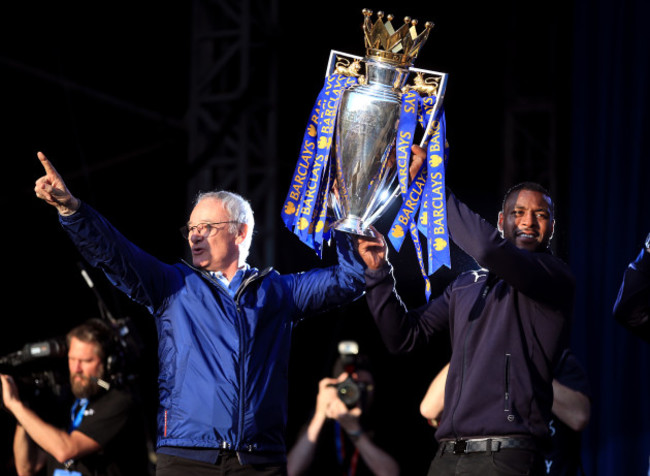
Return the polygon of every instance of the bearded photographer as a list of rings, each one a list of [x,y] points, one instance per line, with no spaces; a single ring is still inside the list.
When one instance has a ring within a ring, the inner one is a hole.
[[[355,474],[356,476],[371,475],[380,475],[393,476],[399,474],[399,467],[394,458],[380,447],[372,428],[372,422],[369,416],[374,390],[374,379],[369,367],[365,364],[358,362],[353,366],[347,366],[340,358],[334,366],[333,374],[337,378],[325,378],[320,381],[314,414],[288,455],[287,466],[289,476],[308,475]]]
[[[47,475],[64,476],[147,474],[146,446],[142,426],[138,426],[133,398],[129,393],[110,384],[108,371],[113,362],[111,329],[99,319],[91,319],[70,331],[66,337],[71,390],[76,399],[72,405],[68,429],[58,428],[47,422],[20,399],[18,388],[10,375],[0,375],[2,382],[2,394],[4,407],[15,417],[17,422],[13,445],[16,470],[19,476],[35,474],[47,467]]]

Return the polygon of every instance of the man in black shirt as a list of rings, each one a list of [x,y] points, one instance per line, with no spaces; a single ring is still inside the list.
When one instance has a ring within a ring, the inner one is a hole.
[[[76,399],[72,407],[69,427],[65,429],[58,428],[45,421],[20,399],[16,385],[11,376],[1,375],[4,406],[17,420],[13,446],[16,469],[19,475],[36,473],[47,465],[47,475],[57,474],[82,475],[104,475],[147,474],[146,448],[142,430],[134,413],[134,403],[129,393],[113,387],[106,381],[109,352],[112,338],[110,328],[100,320],[91,320],[69,331],[67,336],[68,356],[71,389]]]

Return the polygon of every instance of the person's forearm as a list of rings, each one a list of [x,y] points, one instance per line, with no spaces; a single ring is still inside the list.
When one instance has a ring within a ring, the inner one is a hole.
[[[435,376],[420,404],[420,414],[429,421],[433,421],[439,419],[444,407],[444,398],[447,376],[449,368],[449,363]]]
[[[582,393],[571,389],[564,385],[560,384],[557,380],[553,380],[553,387],[554,397],[552,411],[558,418],[568,426],[575,431],[582,431],[588,424],[590,417],[590,402],[588,397]]]
[[[11,410],[16,419],[30,438],[46,452],[52,455],[57,461],[62,462],[72,457],[76,456],[75,448],[72,439],[68,433],[55,427],[44,421],[35,413],[21,402],[20,404],[12,406]]]
[[[447,290],[443,295],[416,309],[408,310],[398,295],[395,289],[395,281],[391,275],[391,271],[389,267],[376,271],[366,270],[366,300],[371,314],[378,328],[385,345],[391,353],[400,354],[409,352],[426,344],[431,336],[437,332],[446,331],[448,324],[448,313]]]
[[[308,425],[307,429],[299,438],[288,454],[287,459],[287,470],[289,476],[297,476],[304,473],[309,467],[313,459],[318,437],[325,421],[325,416],[316,413]]]
[[[44,462],[41,457],[42,452],[29,436],[22,426],[18,424],[14,435],[13,446],[14,460],[16,471],[19,476],[29,476],[38,473],[42,467]]]
[[[377,446],[374,443],[366,433],[363,433],[356,439],[355,444],[359,452],[365,463],[375,476],[394,476],[399,475],[399,467],[394,458]]]
[[[401,353],[406,352],[417,346],[416,340],[415,324],[409,321],[406,307],[400,299],[394,288],[394,280],[392,276],[392,269],[388,266],[379,270],[366,270],[366,302],[386,346],[391,353]]]

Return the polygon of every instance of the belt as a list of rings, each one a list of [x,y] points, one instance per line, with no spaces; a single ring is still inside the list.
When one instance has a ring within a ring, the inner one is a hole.
[[[447,440],[440,441],[439,448],[441,453],[446,453],[461,454],[483,452],[497,452],[503,449],[536,449],[537,447],[533,439],[529,438],[503,437],[491,437],[493,438]]]

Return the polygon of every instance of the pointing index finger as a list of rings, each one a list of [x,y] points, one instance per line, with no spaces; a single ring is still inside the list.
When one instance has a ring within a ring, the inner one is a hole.
[[[37,151],[37,156],[44,168],[46,173],[49,175],[54,175],[58,176],[58,173],[54,167],[51,163],[43,153],[39,151],[38,153]]]

